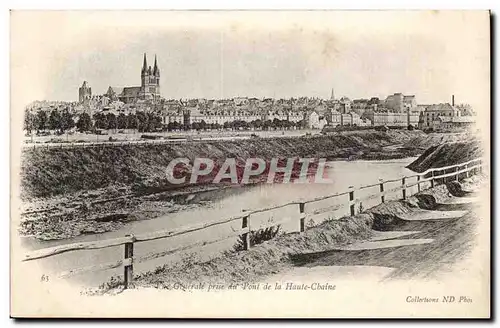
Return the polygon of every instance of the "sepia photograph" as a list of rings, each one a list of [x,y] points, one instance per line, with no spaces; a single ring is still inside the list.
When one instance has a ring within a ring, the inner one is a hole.
[[[337,10],[147,10],[10,10],[10,316],[20,318],[490,318],[491,211],[490,207],[491,13],[486,10],[341,11]]]

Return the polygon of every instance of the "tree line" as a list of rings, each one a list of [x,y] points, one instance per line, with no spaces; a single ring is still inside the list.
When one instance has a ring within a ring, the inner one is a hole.
[[[195,130],[228,129],[237,130],[244,129],[242,130],[251,129],[262,130],[277,129],[303,128],[303,121],[295,122],[275,118],[272,120],[264,120],[258,119],[250,121],[239,120],[235,120],[230,122],[226,122],[222,125],[218,123],[207,123],[203,120],[199,122],[194,122],[186,126],[176,122],[172,122],[167,125],[168,129],[181,129],[186,128]]]
[[[65,110],[59,111],[54,109],[48,113],[48,111],[40,110],[35,114],[28,110],[25,112],[24,121],[24,129],[30,134],[33,130],[40,131],[50,129],[62,133],[74,127],[75,123],[73,117],[68,108],[63,109]]]
[[[78,115],[75,123],[73,114],[67,108],[61,111],[54,109],[50,111],[40,110],[35,113],[28,110],[25,112],[24,123],[24,128],[30,135],[32,131],[38,132],[48,130],[53,130],[58,133],[62,134],[75,127],[80,132],[90,132],[102,129],[117,130],[134,129],[140,132],[151,132],[161,130],[166,130],[170,131],[179,130],[209,130],[230,129],[234,130],[249,129],[265,130],[272,129],[280,129],[303,128],[303,121],[293,122],[276,118],[272,120],[263,120],[259,119],[249,122],[241,120],[236,120],[222,124],[216,123],[208,123],[203,120],[199,122],[170,122],[166,125],[163,125],[161,116],[155,113],[138,112],[135,114],[126,114],[120,113],[118,116],[113,113],[96,113],[92,116],[85,112]]]
[[[24,129],[29,133],[36,131],[54,130],[59,133],[63,133],[75,127],[80,132],[94,131],[100,129],[136,129],[140,132],[155,131],[162,128],[162,119],[159,115],[152,113],[137,112],[136,114],[130,114],[126,115],[122,113],[116,115],[113,113],[96,113],[92,116],[84,112],[78,115],[76,122],[73,115],[66,109],[59,111],[55,109],[50,111],[40,110],[35,113],[28,111],[25,112],[24,123]]]

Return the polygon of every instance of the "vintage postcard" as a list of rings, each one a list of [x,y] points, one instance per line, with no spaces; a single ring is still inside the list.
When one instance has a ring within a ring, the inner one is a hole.
[[[490,11],[31,11],[15,10],[10,13],[11,135],[11,316],[16,317],[261,318],[490,318]]]

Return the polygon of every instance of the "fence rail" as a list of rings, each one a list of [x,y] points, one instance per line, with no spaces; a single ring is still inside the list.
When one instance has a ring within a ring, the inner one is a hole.
[[[124,276],[125,288],[128,288],[133,281],[133,264],[147,261],[156,258],[195,247],[202,246],[222,241],[235,236],[240,236],[243,243],[244,250],[251,248],[250,236],[252,231],[251,216],[255,214],[267,212],[293,205],[297,205],[298,229],[302,233],[306,230],[306,219],[310,216],[336,211],[347,207],[349,215],[353,216],[357,214],[356,208],[362,201],[378,199],[384,204],[388,195],[401,191],[401,195],[398,199],[406,199],[408,189],[417,185],[418,193],[422,190],[421,185],[429,181],[431,189],[439,181],[443,182],[452,177],[458,181],[460,175],[468,177],[472,174],[476,174],[482,170],[483,165],[481,157],[466,162],[449,166],[429,169],[421,173],[390,180],[380,180],[379,183],[362,186],[356,189],[352,187],[347,191],[300,201],[296,201],[274,206],[249,211],[245,211],[238,215],[214,222],[202,223],[170,230],[166,230],[134,236],[134,235],[100,241],[74,243],[46,248],[30,252],[25,255],[23,261],[28,261],[50,257],[62,253],[81,250],[99,249],[124,245],[125,247],[124,258],[117,261],[89,266],[71,270],[61,273],[60,278],[91,271],[112,269],[120,267],[124,267]],[[166,250],[160,254],[149,254],[140,258],[134,257],[134,244],[168,238],[206,229],[212,227],[241,220],[240,229],[235,230],[214,241],[204,241],[177,247]],[[328,206],[309,211],[305,205],[329,199],[341,197],[348,195],[347,202]],[[260,229],[275,226],[289,222],[293,219],[286,218],[278,222],[272,222],[258,228]],[[376,191],[360,197],[355,197],[357,191],[378,187]],[[388,184],[401,182],[398,186],[387,189],[385,188]],[[416,178],[415,182],[407,183],[412,178]]]
[[[95,148],[111,146],[151,145],[172,144],[197,143],[211,141],[238,140],[246,140],[253,139],[251,133],[247,133],[243,135],[215,135],[211,136],[195,135],[182,135],[171,138],[160,136],[156,139],[145,138],[130,140],[123,140],[105,141],[107,136],[114,136],[112,135],[99,135],[102,139],[100,142],[99,140],[93,141],[89,140],[77,142],[73,141],[45,142],[37,142],[23,143],[22,146],[25,149],[51,149],[74,148]],[[278,134],[270,134],[268,135],[259,135],[259,138],[300,138],[304,136],[303,134],[288,134],[284,135]]]

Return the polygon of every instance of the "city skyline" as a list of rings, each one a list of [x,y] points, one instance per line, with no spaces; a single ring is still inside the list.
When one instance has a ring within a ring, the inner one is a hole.
[[[280,21],[290,17],[289,25],[279,24],[279,29],[265,19],[268,12],[241,13],[237,12],[200,12],[187,14],[183,12],[137,13],[125,12],[118,18],[115,13],[72,12],[68,15],[57,12],[35,15],[28,13],[12,17],[14,25],[30,18],[33,27],[47,32],[31,38],[27,45],[12,44],[13,49],[21,50],[21,56],[12,58],[13,67],[19,71],[19,76],[32,76],[23,83],[26,87],[26,102],[37,100],[75,101],[78,97],[77,89],[86,80],[95,94],[104,94],[109,86],[139,85],[143,54],[157,55],[162,72],[160,83],[162,97],[168,99],[206,98],[211,99],[240,97],[273,98],[317,97],[327,100],[333,87],[337,97],[362,98],[378,97],[382,99],[396,92],[416,95],[419,103],[449,102],[451,95],[455,93],[457,102],[468,102],[477,106],[484,101],[471,80],[484,78],[484,74],[489,74],[489,67],[481,66],[485,40],[467,31],[466,24],[474,24],[475,15],[462,16],[458,13],[407,12],[397,16],[384,13],[344,12],[314,12],[302,13],[286,12],[272,18]],[[265,22],[255,27],[250,23],[258,18]],[[453,31],[446,29],[441,20],[453,26]],[[321,30],[314,24],[315,20],[323,21]],[[124,25],[122,15],[130,19],[130,24]],[[210,23],[210,28],[203,28],[201,22]],[[414,23],[425,19],[424,27]],[[38,59],[29,62],[24,56]],[[24,62],[23,66],[16,66],[15,62]],[[324,28],[324,19],[331,23]],[[463,33],[457,33],[456,28],[463,29]],[[466,81],[459,76],[468,76]]]

